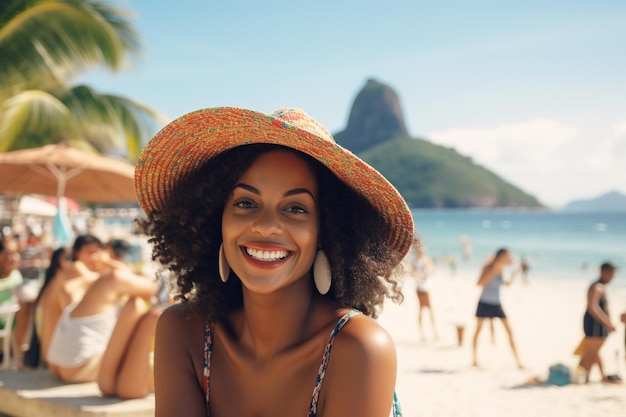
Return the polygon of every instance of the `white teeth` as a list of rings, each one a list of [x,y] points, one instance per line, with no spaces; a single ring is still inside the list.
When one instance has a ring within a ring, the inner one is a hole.
[[[285,251],[265,251],[248,248],[245,249],[248,255],[258,260],[265,261],[274,261],[285,258],[289,252]]]

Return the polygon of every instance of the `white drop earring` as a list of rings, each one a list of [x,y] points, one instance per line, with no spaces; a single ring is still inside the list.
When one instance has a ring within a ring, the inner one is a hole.
[[[221,281],[225,283],[227,282],[229,277],[230,271],[230,267],[225,257],[223,249],[223,245],[221,244],[219,248],[218,259],[218,268]]]
[[[314,261],[313,268],[314,283],[318,291],[321,295],[325,295],[329,291],[331,284],[331,272],[329,262],[323,250],[318,250]]]

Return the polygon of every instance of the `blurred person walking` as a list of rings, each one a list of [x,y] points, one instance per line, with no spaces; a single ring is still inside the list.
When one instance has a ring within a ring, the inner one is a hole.
[[[511,349],[518,368],[523,369],[521,362],[518,355],[512,331],[504,311],[501,304],[500,295],[500,289],[502,285],[509,286],[514,280],[518,271],[514,271],[508,280],[504,279],[504,269],[511,264],[513,257],[511,251],[506,248],[501,248],[496,252],[494,257],[486,262],[482,269],[477,285],[483,287],[475,314],[477,319],[475,333],[473,338],[472,351],[472,362],[473,366],[478,366],[477,353],[478,339],[485,319],[490,319],[499,318],[508,336]]]
[[[416,281],[416,293],[418,301],[418,327],[422,341],[426,340],[423,323],[424,310],[428,310],[434,339],[438,341],[439,337],[431,303],[429,279],[434,270],[434,264],[432,260],[426,253],[425,247],[417,242],[413,247],[414,255],[411,262],[413,275]]]
[[[611,322],[606,293],[606,287],[613,279],[615,275],[617,267],[610,262],[604,262],[600,267],[600,277],[591,284],[587,291],[587,305],[583,320],[583,328],[585,335],[582,354],[580,359],[579,366],[583,368],[586,373],[585,381],[589,383],[589,377],[590,371],[593,365],[597,365],[601,376],[602,382],[609,383],[618,383],[622,381],[614,378],[610,378],[605,374],[602,360],[599,353],[609,334],[616,330]]]

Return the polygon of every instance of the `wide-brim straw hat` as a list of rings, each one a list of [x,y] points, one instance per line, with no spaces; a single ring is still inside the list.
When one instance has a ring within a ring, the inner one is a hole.
[[[181,180],[198,171],[207,161],[221,153],[236,147],[254,144],[275,144],[298,150],[314,158],[331,171],[342,181],[361,195],[376,209],[388,227],[388,245],[406,255],[413,241],[414,227],[411,213],[404,199],[392,184],[376,170],[349,151],[337,144],[331,134],[316,121],[299,109],[282,109],[270,114],[245,109],[229,107],[219,107],[194,111],[175,119],[154,136],[141,152],[135,170],[135,185],[139,203],[147,214],[161,208],[171,192]]]

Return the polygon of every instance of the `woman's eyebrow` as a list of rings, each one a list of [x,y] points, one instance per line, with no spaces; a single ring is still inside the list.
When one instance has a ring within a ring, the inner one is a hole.
[[[283,194],[284,197],[305,193],[308,194],[315,200],[315,198],[310,190],[306,188],[302,187],[303,188],[296,188],[288,191]],[[256,188],[250,185],[243,183],[237,183],[234,188],[241,188],[260,196],[260,191]]]
[[[303,193],[307,193],[308,194],[315,200],[315,198],[312,193],[311,191],[306,188],[295,188],[297,189],[290,190],[284,193],[284,195],[285,197],[299,194]]]
[[[256,189],[256,188],[244,183],[237,183],[234,188],[243,188],[243,189],[258,195],[260,195],[260,193],[258,189]]]

